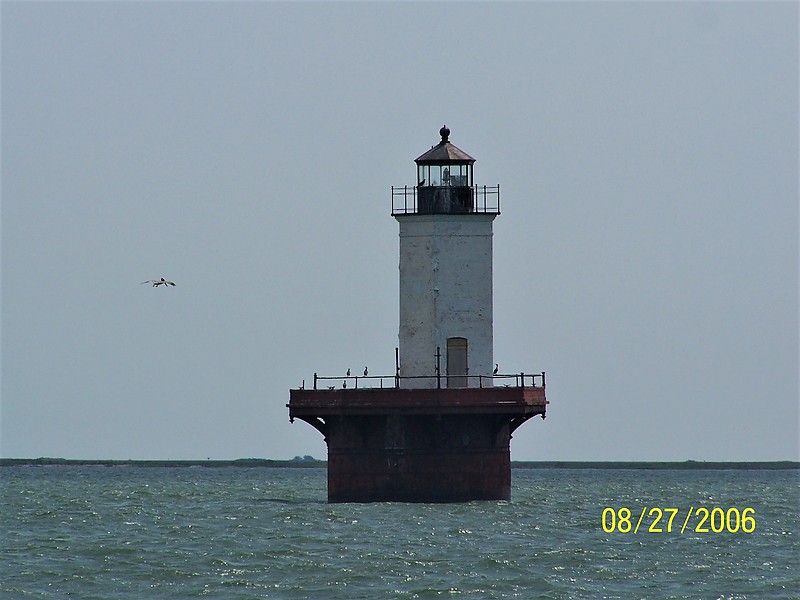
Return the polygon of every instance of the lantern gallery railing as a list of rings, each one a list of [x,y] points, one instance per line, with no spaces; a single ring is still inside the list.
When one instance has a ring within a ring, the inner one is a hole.
[[[448,387],[447,382],[450,377],[460,383],[469,380],[478,382],[478,387],[545,387],[545,372],[531,374],[522,372],[513,374],[481,375],[464,375],[452,376],[442,375],[420,376],[401,376],[397,375],[375,376],[321,376],[314,372],[313,390],[324,389],[350,389],[401,388],[401,381],[412,380],[419,380],[436,381],[437,388]]]
[[[406,186],[398,187],[392,186],[392,216],[397,216],[417,214],[500,214],[499,184],[495,186]]]

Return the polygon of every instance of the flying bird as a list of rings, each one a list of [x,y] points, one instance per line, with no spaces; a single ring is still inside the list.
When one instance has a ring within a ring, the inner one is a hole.
[[[166,280],[163,277],[158,280],[148,280],[140,283],[142,284],[151,283],[154,288],[160,285],[171,286],[177,286],[174,282]]]

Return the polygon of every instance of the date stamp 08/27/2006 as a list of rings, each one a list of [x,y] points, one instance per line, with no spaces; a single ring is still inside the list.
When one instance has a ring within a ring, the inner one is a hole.
[[[749,507],[744,509],[715,507],[710,509],[705,507],[690,507],[685,512],[678,508],[668,507],[650,507],[644,506],[637,516],[627,507],[613,508],[607,507],[602,510],[602,530],[607,533],[673,533],[685,534],[685,532],[702,534],[707,533],[753,533],[756,529],[755,509]]]

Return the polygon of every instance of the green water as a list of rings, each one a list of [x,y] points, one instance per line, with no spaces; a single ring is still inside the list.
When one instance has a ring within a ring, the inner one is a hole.
[[[2,491],[0,526],[0,592],[1,598],[180,598],[184,597],[357,599],[362,598],[700,598],[727,599],[800,598],[800,548],[799,483],[797,470],[743,471],[514,469],[512,501],[457,504],[326,504],[325,469],[262,468],[17,466],[0,468]],[[753,510],[755,529],[750,533],[721,531],[696,531],[700,519],[694,515],[680,532],[689,508]],[[649,531],[655,519],[646,513],[637,533],[632,532],[643,510],[669,506],[679,510],[669,533],[662,518],[659,533]],[[631,532],[603,531],[603,509],[631,509]]]

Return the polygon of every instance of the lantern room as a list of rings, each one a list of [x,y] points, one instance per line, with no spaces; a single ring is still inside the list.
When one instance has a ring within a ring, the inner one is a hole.
[[[476,160],[449,142],[450,130],[444,125],[440,130],[441,142],[416,159],[419,187],[471,187],[473,183],[473,165]]]
[[[499,214],[499,186],[478,186],[474,185],[473,168],[475,159],[449,141],[450,129],[444,126],[440,129],[441,141],[415,160],[417,170],[416,185],[412,186],[392,187],[392,216],[416,214],[460,214],[483,213]]]
[[[414,161],[417,165],[418,213],[425,214],[469,213],[473,211],[473,165],[476,160],[449,142],[450,130],[444,125],[440,130],[441,141]]]

